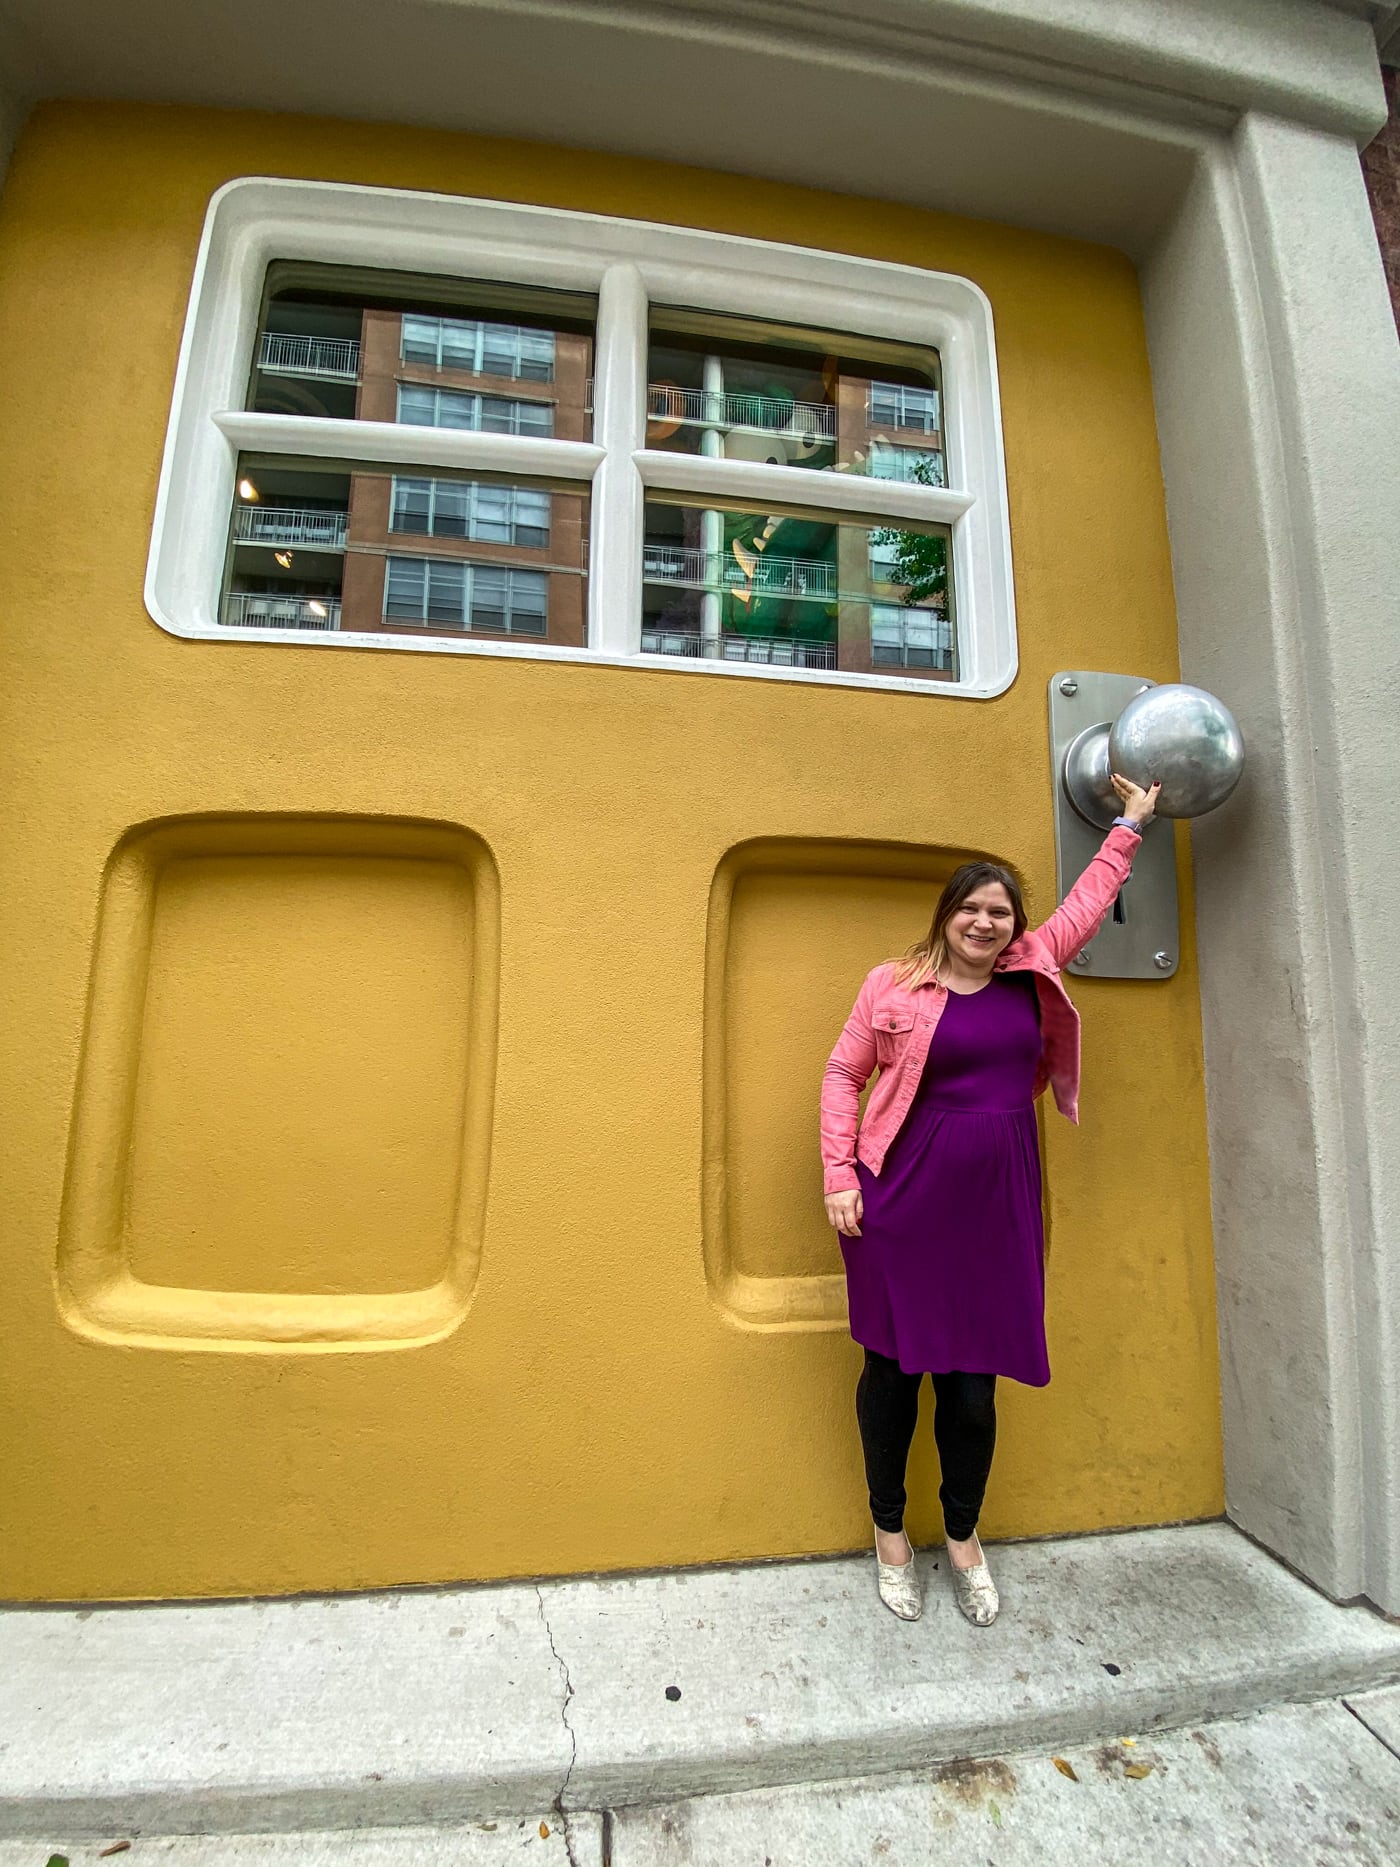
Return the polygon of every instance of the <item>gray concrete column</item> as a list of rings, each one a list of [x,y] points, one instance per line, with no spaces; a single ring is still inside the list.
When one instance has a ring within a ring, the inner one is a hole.
[[[1400,1613],[1400,974],[1393,942],[1400,922],[1400,834],[1392,821],[1400,747],[1400,643],[1396,535],[1400,514],[1400,359],[1355,148],[1348,140],[1252,114],[1201,160],[1195,183],[1143,272],[1179,608],[1183,675],[1221,693],[1238,712],[1251,748],[1251,781],[1219,815],[1194,825],[1220,1320],[1228,1511],[1241,1526],[1340,1599],[1361,1595]]]

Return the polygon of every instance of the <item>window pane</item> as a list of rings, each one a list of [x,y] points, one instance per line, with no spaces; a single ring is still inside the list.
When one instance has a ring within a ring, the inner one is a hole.
[[[451,475],[399,474],[334,463],[302,464],[288,457],[243,456],[239,463],[220,616],[223,625],[352,633],[486,634],[586,647],[586,548],[589,501],[577,491]]]
[[[591,428],[586,396],[592,367],[593,299],[583,295],[516,286],[387,273],[373,274],[280,261],[269,269],[247,406],[265,412],[393,422],[586,439]],[[502,379],[519,385],[519,395],[501,396]]]
[[[953,671],[955,660],[955,640],[948,616],[931,608],[878,604],[873,606],[871,626],[874,665],[885,668],[932,669],[947,673]]]
[[[555,495],[538,488],[460,479],[410,479],[395,477],[390,530],[395,532],[517,545],[539,550],[549,545],[551,508]]]
[[[433,536],[454,537],[465,537],[473,535],[470,528],[473,485],[459,481],[435,479],[429,482],[430,532]]]
[[[426,564],[427,590],[424,620],[460,627],[465,619],[467,589],[466,566],[459,562],[429,560]]]
[[[403,317],[401,353],[404,359],[436,364],[438,360],[438,321],[408,314]]]
[[[431,499],[433,482],[425,480],[396,479],[394,483],[394,493],[392,529],[399,532],[428,533],[431,529]]]
[[[838,471],[940,486],[946,483],[941,417],[941,368],[936,350],[674,309],[657,309],[652,318],[648,367],[647,447],[821,471]]]
[[[956,635],[953,621],[948,530],[933,526],[868,527],[816,511],[769,514],[688,507],[655,500],[645,506],[643,651],[684,657],[858,672],[875,669],[946,679],[956,674]]]
[[[435,425],[437,405],[436,393],[433,389],[408,385],[400,385],[397,398],[397,420],[422,425]]]

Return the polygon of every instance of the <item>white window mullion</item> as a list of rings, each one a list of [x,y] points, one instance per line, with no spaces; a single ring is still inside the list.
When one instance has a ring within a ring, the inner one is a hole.
[[[605,272],[599,292],[594,367],[595,439],[601,443],[602,459],[593,486],[589,575],[589,648],[596,652],[629,655],[639,651],[644,530],[644,488],[633,460],[645,437],[648,302],[639,270],[631,264],[616,264]]]
[[[802,468],[643,449],[632,455],[642,485],[659,493],[682,494],[689,501],[707,497],[744,505],[763,513],[781,505],[823,509],[877,526],[898,520],[953,525],[974,506],[973,495],[958,490],[882,480],[863,475],[813,472]]]
[[[593,444],[542,437],[520,436],[352,420],[304,417],[225,409],[212,417],[228,442],[239,451],[266,454],[293,454],[368,466],[377,464],[434,467],[554,480],[591,481],[603,458],[603,450]]]

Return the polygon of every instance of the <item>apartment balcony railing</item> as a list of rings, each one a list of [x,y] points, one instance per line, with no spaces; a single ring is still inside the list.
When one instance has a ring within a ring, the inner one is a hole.
[[[341,607],[339,600],[330,598],[283,597],[275,594],[234,592],[224,596],[221,619],[224,626],[325,631],[338,631],[340,627]]]
[[[269,332],[263,332],[259,352],[259,367],[270,372],[322,379],[353,382],[358,379],[360,348],[358,340]]]
[[[731,555],[689,547],[649,546],[644,549],[644,581],[715,591],[751,590],[759,594],[832,602],[838,597],[836,566],[825,561],[779,556],[758,557],[749,572]]]
[[[237,542],[280,546],[342,550],[346,543],[348,512],[341,510],[286,508],[257,505],[246,505],[235,508],[234,537]]]
[[[754,393],[709,391],[661,383],[648,386],[648,418],[654,421],[730,429],[751,429],[773,434],[789,429],[834,441],[837,434],[837,411],[834,406],[769,397]]]
[[[709,659],[800,668],[834,668],[837,664],[836,643],[806,641],[801,639],[730,634],[707,638],[701,632],[644,626],[641,643],[643,652],[699,659]]]

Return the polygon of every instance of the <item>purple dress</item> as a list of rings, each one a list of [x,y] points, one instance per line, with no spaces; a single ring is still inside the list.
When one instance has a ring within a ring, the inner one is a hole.
[[[912,1104],[877,1176],[857,1160],[863,1202],[862,1237],[841,1239],[847,1277],[851,1333],[858,1343],[897,1362],[906,1373],[962,1371],[1004,1375],[1040,1387],[1051,1378],[1045,1342],[1042,1189],[1033,1086],[1041,1046],[1038,999],[1030,973],[1004,973],[973,994],[948,994]]]

